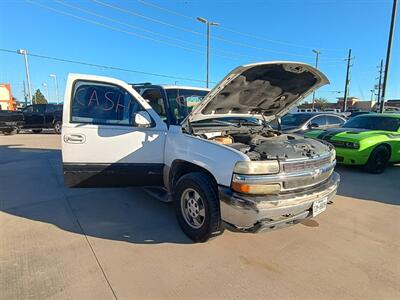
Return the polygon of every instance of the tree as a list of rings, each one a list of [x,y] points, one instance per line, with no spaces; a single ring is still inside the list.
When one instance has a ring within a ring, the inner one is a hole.
[[[330,107],[334,104],[327,102],[329,101],[325,98],[321,97],[317,98],[315,98],[315,102],[314,107],[316,109],[323,109],[329,107]],[[304,109],[308,109],[312,108],[312,102],[310,101],[311,102],[306,102],[298,106],[299,108]]]
[[[48,102],[44,95],[41,93],[40,89],[37,89],[35,93],[32,98],[33,98],[32,101],[33,104],[47,104]]]
[[[315,107],[320,109],[323,108],[324,108],[328,106],[328,100],[325,98],[320,97],[315,99]]]

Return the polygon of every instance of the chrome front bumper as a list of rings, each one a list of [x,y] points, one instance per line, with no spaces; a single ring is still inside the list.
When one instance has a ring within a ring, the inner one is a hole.
[[[300,191],[276,195],[255,196],[239,194],[235,192],[228,187],[220,186],[219,191],[221,212],[221,216],[224,221],[229,224],[240,230],[255,232],[268,229],[272,229],[297,223],[312,216],[312,206],[315,201],[326,197],[330,200],[336,193],[340,179],[339,173],[333,172],[329,179],[325,182],[317,186]]]

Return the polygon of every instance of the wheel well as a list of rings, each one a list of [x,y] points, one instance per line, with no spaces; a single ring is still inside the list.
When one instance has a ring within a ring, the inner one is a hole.
[[[390,145],[386,143],[381,143],[383,144],[380,144],[374,148],[374,150],[380,146],[383,146],[387,148],[389,152],[390,158],[392,150]]]
[[[206,174],[212,179],[213,183],[216,189],[217,187],[217,182],[215,178],[212,174],[212,173],[207,170],[204,168],[192,163],[186,161],[178,160],[177,160],[172,163],[169,174],[169,189],[172,190],[174,186],[179,179],[182,176],[192,172],[201,172]]]

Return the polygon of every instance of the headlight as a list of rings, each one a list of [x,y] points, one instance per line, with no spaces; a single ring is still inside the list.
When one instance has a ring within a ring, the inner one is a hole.
[[[253,184],[248,184],[237,182],[232,182],[232,189],[240,193],[251,194],[258,194],[260,195],[265,194],[278,194],[280,191],[280,184],[265,184],[261,185]]]
[[[360,148],[360,144],[357,142],[345,142],[344,144],[346,148],[358,149]]]
[[[332,148],[331,153],[331,162],[333,162],[336,158],[336,152],[335,148]]]
[[[271,160],[267,161],[241,161],[237,162],[234,168],[234,173],[240,174],[251,175],[272,174],[280,173],[279,172],[279,162],[276,160]]]

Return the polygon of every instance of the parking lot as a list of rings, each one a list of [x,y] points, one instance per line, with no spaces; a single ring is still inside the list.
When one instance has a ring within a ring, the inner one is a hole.
[[[326,212],[301,224],[276,231],[253,234],[234,233],[226,230],[222,236],[203,244],[193,244],[181,231],[175,218],[172,204],[160,202],[137,188],[114,189],[69,189],[64,187],[61,164],[60,136],[52,134],[21,134],[12,136],[0,136],[0,299],[44,299],[48,298],[67,299],[194,298],[264,298],[341,299],[345,298],[372,299],[400,299],[400,166],[390,167],[383,175],[371,175],[356,169],[338,167],[342,180],[338,194]]]

